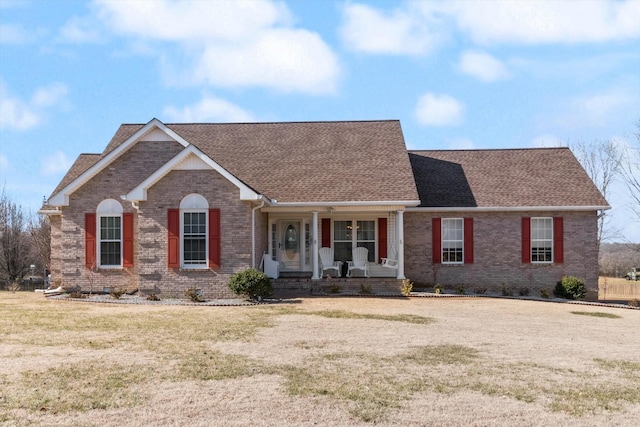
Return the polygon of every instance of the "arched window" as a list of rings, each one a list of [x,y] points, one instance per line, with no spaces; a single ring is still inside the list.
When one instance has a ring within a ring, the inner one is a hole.
[[[168,209],[168,265],[172,268],[196,269],[201,268],[218,268],[220,264],[220,209],[210,209],[208,201],[202,196],[198,194],[190,194],[182,199],[179,209]]]
[[[196,194],[190,194],[183,199],[180,204],[182,255],[182,265],[187,268],[192,267],[196,268],[206,266],[208,258],[207,241],[208,232],[207,227],[208,202],[203,196]]]
[[[106,199],[99,204],[96,211],[97,217],[97,238],[98,242],[97,247],[97,251],[98,267],[122,267],[123,234],[122,219],[123,209],[121,204],[117,201],[113,199]]]

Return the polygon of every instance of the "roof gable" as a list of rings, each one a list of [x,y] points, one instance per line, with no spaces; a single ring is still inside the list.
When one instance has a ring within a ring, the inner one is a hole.
[[[185,140],[170,129],[157,119],[152,119],[150,122],[135,129],[126,129],[134,132],[125,132],[120,135],[126,135],[125,140],[119,140],[114,144],[114,138],[102,155],[93,154],[80,156],[55,190],[47,203],[54,206],[68,205],[70,195],[105,168],[124,153],[135,144],[140,141],[175,141],[185,147],[189,145]]]
[[[563,207],[605,208],[609,205],[568,148],[542,148],[538,149],[475,150],[429,151],[410,151],[409,154],[421,202],[420,207],[457,208],[455,207],[492,208]]]

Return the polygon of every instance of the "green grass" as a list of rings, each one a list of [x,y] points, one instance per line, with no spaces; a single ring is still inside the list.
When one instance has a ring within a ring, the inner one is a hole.
[[[621,318],[621,316],[614,314],[602,312],[595,312],[575,311],[571,311],[572,314],[589,316],[607,318],[612,318],[614,319]]]

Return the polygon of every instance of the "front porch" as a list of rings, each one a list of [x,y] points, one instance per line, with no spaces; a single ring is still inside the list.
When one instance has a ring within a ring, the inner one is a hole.
[[[404,280],[403,213],[404,206],[384,206],[385,211],[381,211],[381,206],[346,206],[322,208],[310,207],[296,209],[273,206],[261,208],[268,216],[268,234],[267,248],[260,261],[260,268],[273,279],[292,276],[319,281],[328,274],[335,279],[344,275],[348,264],[352,274],[361,274],[373,278]],[[337,271],[341,265],[343,270]]]

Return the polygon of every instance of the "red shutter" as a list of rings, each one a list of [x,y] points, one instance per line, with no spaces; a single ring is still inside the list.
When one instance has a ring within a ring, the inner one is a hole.
[[[321,247],[331,247],[331,219],[329,218],[323,218],[321,224],[322,230],[322,234],[321,238],[322,242]]]
[[[473,218],[464,218],[464,264],[470,264],[474,262],[474,257],[473,234]]]
[[[553,228],[554,258],[554,263],[563,263],[564,259],[563,240],[563,217],[553,217]]]
[[[387,258],[387,218],[378,218],[378,248],[379,262],[382,262],[381,258]]]
[[[133,217],[133,213],[124,213],[123,216],[123,267],[133,267],[134,261],[134,236]]]
[[[435,264],[440,264],[441,262],[442,245],[441,234],[441,218],[432,218],[432,262]]]
[[[179,209],[168,209],[168,215],[167,213],[168,223],[167,227],[168,231],[168,268],[179,268],[180,264],[179,248],[180,222]]]
[[[85,264],[86,268],[91,269],[97,267],[96,262],[96,213],[85,213]]]
[[[531,218],[527,217],[523,217],[521,225],[522,231],[521,235],[522,239],[522,263],[531,263]]]
[[[209,209],[209,234],[208,238],[209,250],[209,268],[219,268],[221,264],[221,259],[220,216],[220,209]]]

